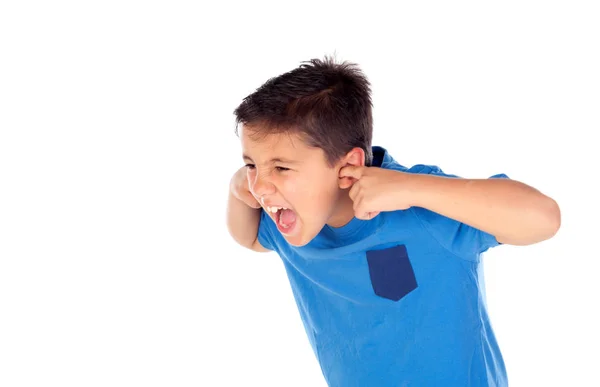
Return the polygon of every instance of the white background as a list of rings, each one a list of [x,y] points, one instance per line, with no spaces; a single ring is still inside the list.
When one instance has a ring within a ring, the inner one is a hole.
[[[229,177],[242,164],[232,111],[242,99],[269,78],[296,67],[301,61],[336,53],[339,59],[359,63],[373,84],[375,144],[385,146],[402,165],[439,164],[446,172],[468,177],[486,177],[500,172],[527,183],[554,197],[562,208],[562,228],[553,240],[526,247],[502,246],[486,254],[487,293],[492,320],[506,360],[511,386],[598,386],[598,223],[598,140],[592,140],[600,128],[599,14],[592,1],[518,1],[496,2],[413,2],[386,8],[371,2],[226,3],[199,6],[199,2],[49,2],[5,1],[0,6],[0,386],[325,386],[307,341],[279,258],[273,253],[255,254],[238,247],[226,233],[225,210]]]

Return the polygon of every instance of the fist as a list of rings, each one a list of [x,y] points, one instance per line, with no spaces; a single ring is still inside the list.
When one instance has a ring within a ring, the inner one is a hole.
[[[246,167],[242,167],[234,174],[230,182],[230,190],[234,197],[240,200],[252,208],[261,208],[260,204],[253,194],[250,192],[248,183],[247,172]]]
[[[345,166],[340,170],[339,179],[339,186],[342,190],[350,188],[349,192],[349,196],[353,202],[353,208],[357,218],[365,220],[372,219],[381,212],[387,211],[402,210],[411,207],[411,198],[409,186],[410,175],[406,173],[398,171],[374,167],[354,166]]]

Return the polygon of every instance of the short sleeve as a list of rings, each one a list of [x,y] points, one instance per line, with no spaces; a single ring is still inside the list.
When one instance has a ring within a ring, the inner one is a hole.
[[[468,260],[475,261],[479,259],[480,254],[493,247],[500,245],[495,236],[481,230],[442,215],[421,207],[412,207],[411,210],[415,215],[424,227],[432,236],[439,243],[453,254]],[[445,174],[438,167],[432,167],[424,166],[419,173],[425,173],[447,177],[456,177],[458,176]],[[496,174],[488,178],[501,178],[508,179],[508,176],[504,174]]]
[[[272,232],[272,228],[274,225],[272,219],[268,216],[264,210],[261,210],[261,215],[260,219],[257,239],[262,246],[270,250],[275,250],[274,244],[275,245],[273,236]]]

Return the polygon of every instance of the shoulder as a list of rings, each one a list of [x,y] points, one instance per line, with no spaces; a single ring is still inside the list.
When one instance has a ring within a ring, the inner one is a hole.
[[[439,165],[420,163],[407,167],[398,162],[394,158],[386,148],[379,146],[373,146],[373,153],[374,157],[373,161],[373,165],[378,167],[410,173],[434,175],[439,176],[460,178],[461,176],[454,174],[445,172]],[[507,174],[500,173],[489,176],[487,178],[508,178]]]
[[[424,174],[433,174],[451,176],[445,173],[438,165],[419,163],[407,168],[396,160],[394,158],[386,148],[379,146],[375,146],[373,149],[373,166],[381,167],[381,168],[400,171],[409,173]]]
[[[394,170],[402,171],[407,173],[422,174],[439,176],[444,177],[458,178],[462,178],[463,176],[451,173],[445,172],[440,166],[433,164],[416,164],[407,168],[395,162],[382,165],[382,167]],[[502,173],[498,173],[493,175],[489,175],[486,177],[491,179],[495,178],[502,178],[509,179],[508,175]]]
[[[456,175],[449,174],[444,172],[440,166],[432,164],[416,164],[410,167],[406,167],[396,162],[389,162],[391,163],[382,164],[382,168],[400,171],[405,173],[420,174],[433,175],[451,177],[459,177]]]
[[[436,165],[426,164],[417,164],[410,167],[407,171],[407,172],[412,173],[424,174],[428,174],[443,175],[450,176],[443,171],[442,168]]]

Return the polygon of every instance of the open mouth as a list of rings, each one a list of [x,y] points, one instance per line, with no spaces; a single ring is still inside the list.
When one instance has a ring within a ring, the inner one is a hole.
[[[267,206],[266,208],[267,210],[274,220],[280,232],[284,234],[290,234],[295,227],[297,222],[297,218],[296,214],[293,210],[283,207],[271,207]]]

